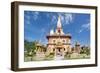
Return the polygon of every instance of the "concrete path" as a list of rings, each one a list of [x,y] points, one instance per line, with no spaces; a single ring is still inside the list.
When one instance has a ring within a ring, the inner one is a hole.
[[[58,55],[54,57],[54,60],[63,60],[64,58],[64,56],[62,56]]]

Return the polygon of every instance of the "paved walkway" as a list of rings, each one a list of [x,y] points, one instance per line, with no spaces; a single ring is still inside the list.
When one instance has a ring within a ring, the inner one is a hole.
[[[58,55],[54,57],[54,60],[63,60],[64,58],[64,56],[62,56]]]

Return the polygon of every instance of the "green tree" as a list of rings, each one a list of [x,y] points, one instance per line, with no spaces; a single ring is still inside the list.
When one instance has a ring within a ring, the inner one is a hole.
[[[84,47],[82,48],[80,53],[83,54],[90,55],[90,48],[86,47]]]
[[[37,42],[36,41],[30,42],[26,40],[24,42],[24,48],[26,52],[27,50],[27,53],[32,52],[34,53],[34,51],[36,48],[36,44]]]

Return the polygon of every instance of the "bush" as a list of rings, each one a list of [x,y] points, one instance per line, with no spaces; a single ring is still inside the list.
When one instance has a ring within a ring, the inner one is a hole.
[[[54,55],[54,53],[50,53],[50,55]]]

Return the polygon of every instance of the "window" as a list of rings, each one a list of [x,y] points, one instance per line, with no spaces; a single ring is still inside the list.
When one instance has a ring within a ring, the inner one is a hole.
[[[66,43],[70,43],[70,40],[68,39],[67,38]]]
[[[55,51],[55,48],[52,50]]]
[[[63,43],[65,43],[65,40],[63,40]]]
[[[55,43],[55,40],[52,41]]]

